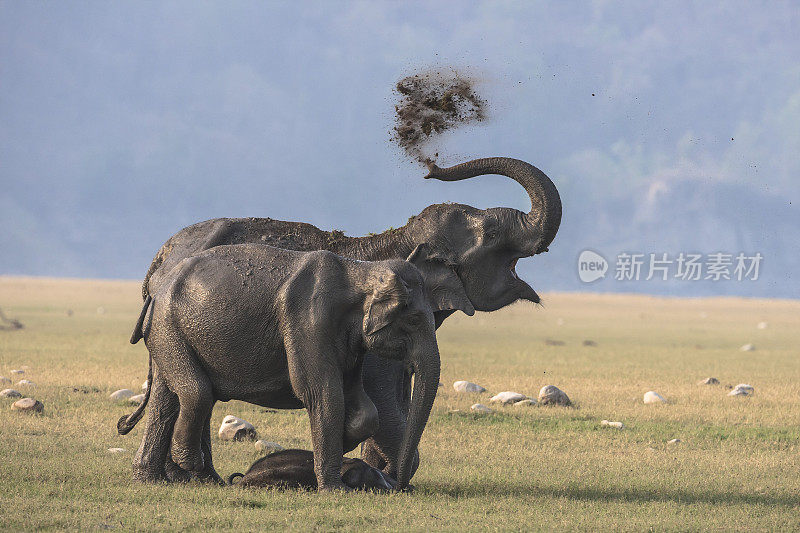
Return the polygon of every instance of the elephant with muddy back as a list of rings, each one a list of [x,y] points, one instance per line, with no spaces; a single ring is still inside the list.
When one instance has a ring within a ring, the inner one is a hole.
[[[538,303],[540,297],[515,271],[517,260],[547,251],[556,234],[561,220],[561,201],[556,187],[544,173],[529,163],[510,157],[482,158],[443,169],[430,163],[427,178],[454,181],[490,174],[504,175],[518,182],[530,196],[531,210],[527,213],[511,208],[500,207],[483,210],[461,204],[433,204],[409,219],[405,226],[365,237],[347,237],[339,232],[327,232],[307,223],[279,221],[268,218],[214,219],[184,228],[169,239],[157,253],[144,280],[143,295],[144,299],[157,292],[172,269],[184,259],[198,252],[220,245],[247,243],[260,243],[291,250],[328,250],[342,256],[365,261],[404,259],[420,244],[427,245],[431,256],[451,266],[474,310],[495,311],[520,299]],[[411,376],[404,364],[366,353],[363,366],[363,382],[366,393],[377,408],[379,423],[377,430],[362,446],[362,459],[394,478],[398,476],[399,458],[408,416],[411,394]],[[192,475],[175,464],[170,452],[173,430],[180,408],[178,398],[163,379],[162,371],[156,364],[149,391],[151,404],[141,445],[134,459],[134,478],[141,481],[190,479]],[[213,468],[211,456],[210,425],[208,420],[202,433],[202,449],[205,460],[201,478],[222,481]],[[440,291],[435,279],[426,280],[427,292],[435,309]],[[441,310],[434,313],[435,327],[439,327],[454,310]],[[418,465],[417,451],[411,469],[412,477]],[[130,342],[136,343],[140,337],[134,334]]]
[[[375,432],[379,423],[377,409],[364,391],[362,367],[366,351],[400,364],[414,373],[414,389],[398,458],[397,489],[408,487],[415,453],[438,389],[440,367],[433,311],[461,310],[471,315],[475,313],[452,267],[429,253],[428,245],[418,245],[405,261],[394,259],[372,262],[347,259],[327,251],[300,252],[251,243],[218,246],[189,257],[174,267],[143,309],[144,318],[136,332],[144,337],[152,362],[178,399],[179,410],[172,434],[171,457],[180,468],[202,478],[208,472],[202,447],[202,435],[216,401],[242,400],[265,407],[285,409],[307,408],[310,420],[315,473],[319,490],[346,489],[341,479],[342,457]],[[145,403],[131,416],[120,419],[118,428],[128,431],[136,423]],[[422,272],[440,288],[434,298],[427,294]]]

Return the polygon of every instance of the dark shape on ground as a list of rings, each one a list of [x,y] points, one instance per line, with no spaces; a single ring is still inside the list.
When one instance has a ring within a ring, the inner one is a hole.
[[[5,316],[0,308],[0,330],[12,330],[23,329],[24,325],[16,319],[11,319]]]
[[[317,490],[317,480],[314,471],[313,452],[307,450],[289,449],[271,454],[256,461],[245,474],[237,473],[231,474],[228,479],[228,484],[233,486],[235,478],[242,477],[237,486],[266,488],[273,487],[312,490]],[[341,473],[344,484],[353,489],[388,491],[393,489],[396,485],[396,481],[386,474],[379,470],[371,467],[361,459],[344,458]]]

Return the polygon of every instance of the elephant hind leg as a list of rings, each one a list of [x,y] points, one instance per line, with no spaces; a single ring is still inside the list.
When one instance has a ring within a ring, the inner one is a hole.
[[[172,437],[171,458],[181,469],[196,473],[202,473],[205,467],[202,448],[203,431],[207,424],[215,402],[212,385],[208,377],[198,362],[191,349],[182,341],[166,335],[159,337],[153,342],[154,346],[150,347],[157,362],[164,370],[164,374],[174,377],[168,381],[169,388],[177,395],[180,406]]]
[[[167,388],[159,370],[155,366],[153,382],[149,384],[151,388],[151,393],[147,418],[141,444],[133,460],[133,476],[136,481],[145,482],[156,482],[171,478],[165,464],[169,465],[169,450],[175,421],[178,415],[179,405],[177,396]]]

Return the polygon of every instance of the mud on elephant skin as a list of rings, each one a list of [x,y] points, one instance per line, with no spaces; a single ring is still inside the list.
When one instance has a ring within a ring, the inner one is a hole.
[[[378,411],[363,389],[362,363],[366,351],[404,364],[415,372],[414,389],[398,459],[398,490],[407,487],[417,447],[438,389],[439,359],[433,311],[458,310],[475,313],[453,269],[429,252],[427,245],[419,245],[405,261],[362,262],[343,258],[327,251],[297,252],[256,244],[218,246],[182,261],[147,302],[139,324],[151,357],[168,389],[178,397],[179,408],[172,435],[171,458],[181,469],[198,474],[208,474],[202,438],[215,402],[236,399],[267,407],[287,409],[306,408],[309,414],[314,455],[314,469],[320,490],[344,488],[340,475],[342,455],[373,434],[378,426]],[[434,309],[421,273],[441,279]],[[140,417],[144,403],[132,416],[119,420],[119,432],[128,432]]]
[[[531,210],[527,213],[504,207],[482,210],[460,204],[433,204],[410,219],[405,226],[367,237],[348,237],[340,232],[328,232],[306,223],[281,221],[267,218],[216,219],[203,222],[184,228],[169,239],[156,254],[143,283],[143,298],[155,293],[170,270],[183,259],[195,253],[219,245],[251,242],[271,244],[282,248],[300,250],[330,250],[342,256],[368,261],[405,258],[418,244],[428,244],[432,252],[453,266],[470,301],[477,310],[493,311],[520,299],[538,302],[539,298],[532,288],[517,276],[515,268],[518,259],[544,252],[555,237],[561,221],[561,201],[556,187],[542,171],[526,162],[510,158],[494,157],[479,159],[444,169],[432,165],[426,178],[455,181],[482,175],[497,174],[509,177],[523,186],[531,201]],[[362,458],[393,476],[397,476],[397,458],[410,400],[410,378],[403,365],[367,354],[364,371],[367,393],[377,408],[381,423],[377,433],[364,444]],[[134,464],[135,478],[156,480],[163,470],[177,471],[167,456],[172,430],[169,417],[152,416],[148,419],[142,446]],[[151,399],[158,409],[168,412],[178,410],[173,396],[163,394]],[[441,311],[434,314],[437,328],[453,311]],[[426,280],[435,297],[435,280]],[[204,442],[204,448],[210,449],[210,441]]]
[[[238,473],[231,474],[228,478],[228,484],[243,487],[251,487],[265,488],[272,487],[294,489],[317,490],[317,481],[314,471],[313,452],[307,450],[289,449],[271,454],[256,461],[244,474]],[[394,490],[397,482],[386,474],[359,459],[345,458],[342,463],[341,476],[343,483],[350,488],[359,490],[382,491]],[[234,481],[241,477],[241,481]]]

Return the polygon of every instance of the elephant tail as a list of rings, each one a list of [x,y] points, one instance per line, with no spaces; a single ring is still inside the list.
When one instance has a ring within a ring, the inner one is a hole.
[[[139,340],[143,338],[143,326],[147,311],[149,306],[152,301],[152,297],[148,294],[145,299],[140,315],[132,334],[130,341],[131,344],[136,344]]]
[[[232,473],[227,479],[227,485],[231,486],[234,485],[234,480],[239,477],[244,477],[244,474],[240,473]]]
[[[148,381],[148,386],[145,392],[145,396],[142,402],[133,413],[129,415],[125,415],[120,418],[117,423],[117,430],[120,435],[124,435],[128,433],[132,430],[142,417],[145,409],[149,400],[150,394],[153,387],[153,366],[152,355],[149,356]]]

